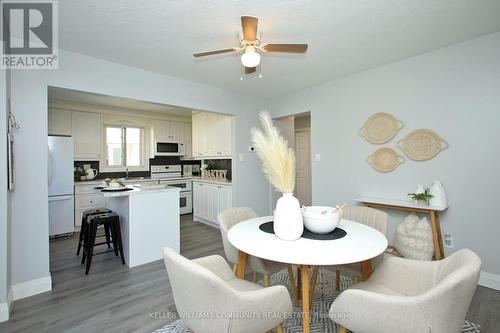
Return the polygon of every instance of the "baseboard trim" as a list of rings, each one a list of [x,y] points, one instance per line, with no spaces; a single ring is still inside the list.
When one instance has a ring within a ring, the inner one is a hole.
[[[193,221],[195,222],[199,222],[209,226],[213,227],[217,229],[220,229],[220,226],[216,223],[206,220],[202,218],[193,216]]]
[[[500,291],[500,275],[498,275],[482,271],[481,272],[481,273],[479,281],[479,285]]]
[[[9,288],[9,291],[7,297],[6,302],[0,304],[0,322],[8,321],[10,316],[10,306],[13,299],[13,297],[12,288]]]
[[[49,276],[42,278],[29,281],[17,284],[12,286],[12,300],[16,300],[24,298],[52,290],[52,285],[51,276]]]
[[[5,303],[0,303],[0,322],[3,322],[8,320],[9,318],[9,307],[7,303],[8,302],[3,302]]]

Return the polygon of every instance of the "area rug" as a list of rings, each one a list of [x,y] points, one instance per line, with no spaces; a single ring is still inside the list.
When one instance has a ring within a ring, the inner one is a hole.
[[[337,296],[339,292],[335,291],[335,274],[327,270],[320,270],[314,295],[311,311],[317,315],[312,316],[310,328],[311,333],[337,333],[336,325],[327,317],[331,304]],[[153,333],[186,333],[190,331],[182,320],[178,320],[174,322],[154,331]],[[285,325],[285,333],[297,333],[302,332],[302,323],[299,315],[293,318],[287,319]],[[283,270],[271,276],[271,285],[284,285],[290,290],[288,280],[288,274],[286,270]],[[461,332],[472,333],[480,333],[480,326],[469,321],[465,321]],[[348,288],[352,283],[351,279],[345,276],[341,276],[341,290]],[[300,306],[295,306],[294,312],[300,314],[301,310]]]

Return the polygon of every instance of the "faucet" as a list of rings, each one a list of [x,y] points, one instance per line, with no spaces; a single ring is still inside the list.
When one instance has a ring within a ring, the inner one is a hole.
[[[126,177],[124,178],[128,179],[129,177],[129,170],[127,166],[126,171]]]

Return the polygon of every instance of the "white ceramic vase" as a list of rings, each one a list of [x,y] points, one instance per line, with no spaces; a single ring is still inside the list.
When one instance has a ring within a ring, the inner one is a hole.
[[[299,202],[293,195],[293,193],[283,193],[282,197],[278,199],[274,213],[274,232],[277,237],[283,240],[287,240],[291,241],[299,239],[303,232],[304,227],[302,213]]]
[[[430,188],[430,193],[434,196],[430,199],[429,203],[430,205],[439,207],[443,207],[447,205],[447,200],[446,193],[443,186],[440,181],[433,181]]]

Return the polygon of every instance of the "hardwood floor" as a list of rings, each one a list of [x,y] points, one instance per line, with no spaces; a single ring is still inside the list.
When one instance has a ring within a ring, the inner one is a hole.
[[[163,261],[159,261],[131,269],[122,265],[119,259],[112,254],[99,255],[93,259],[91,271],[87,277],[84,273],[84,266],[79,264],[81,257],[76,257],[77,236],[51,240],[51,266],[53,291],[13,302],[10,321],[0,324],[0,332],[150,332],[174,320],[163,315],[168,312],[176,311]],[[222,242],[219,230],[193,222],[191,215],[183,215],[181,221],[181,253],[189,258],[194,258],[211,254],[223,254]],[[500,332],[500,293],[483,287],[478,287],[468,314],[467,319],[480,324],[482,333]]]

